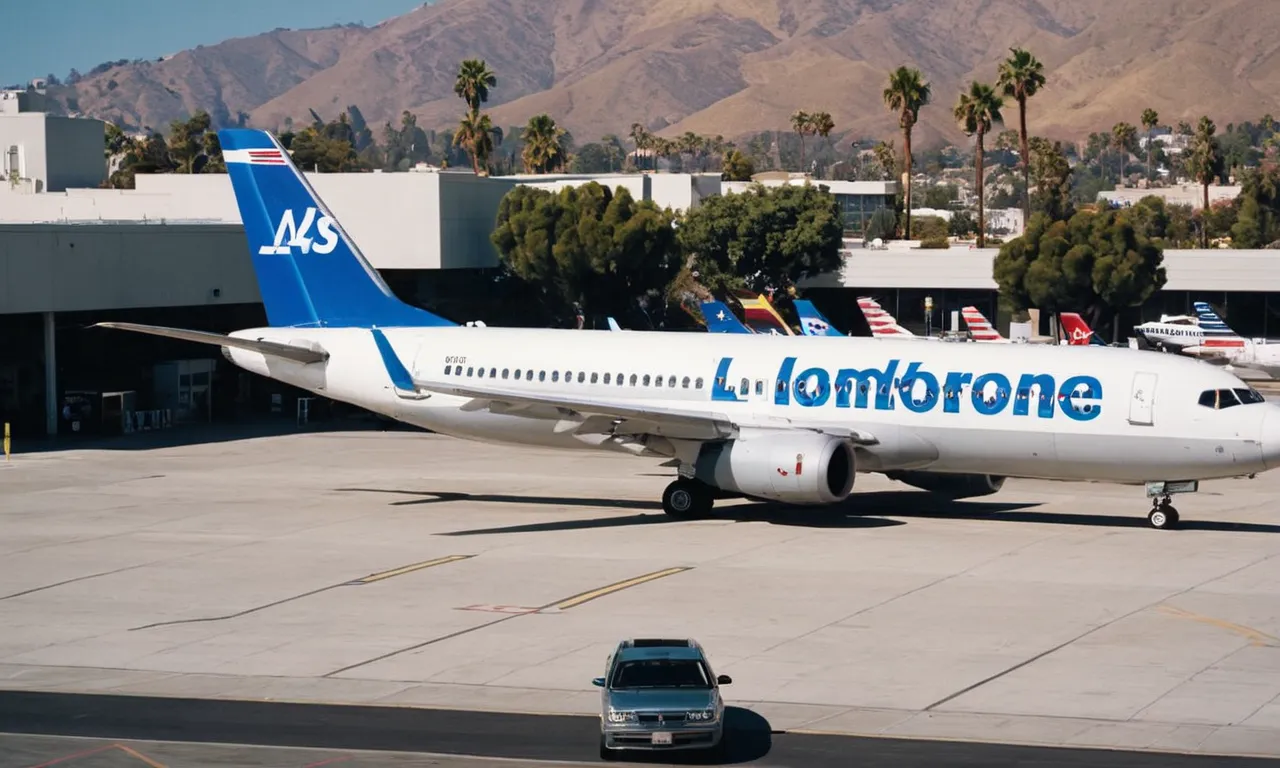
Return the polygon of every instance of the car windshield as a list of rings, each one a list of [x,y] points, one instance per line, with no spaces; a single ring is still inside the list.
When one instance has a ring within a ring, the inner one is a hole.
[[[709,677],[703,665],[696,660],[648,659],[621,662],[614,671],[611,687],[623,689],[648,688],[696,688],[709,689],[711,685]]]

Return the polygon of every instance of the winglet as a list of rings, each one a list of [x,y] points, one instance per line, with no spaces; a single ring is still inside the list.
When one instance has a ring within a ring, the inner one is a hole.
[[[431,395],[419,391],[410,372],[404,365],[381,330],[376,328],[371,331],[383,363],[395,389],[397,396],[407,399],[425,399]]]

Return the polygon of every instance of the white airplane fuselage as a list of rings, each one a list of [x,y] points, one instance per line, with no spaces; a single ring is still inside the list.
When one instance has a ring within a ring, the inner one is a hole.
[[[722,416],[743,428],[798,429],[843,425],[874,434],[875,444],[857,446],[857,472],[903,470],[1132,483],[1163,480],[1201,480],[1249,475],[1280,465],[1280,407],[1264,402],[1217,410],[1197,404],[1204,390],[1247,388],[1236,376],[1193,359],[1117,348],[981,344],[922,344],[886,338],[764,336],[452,327],[448,328],[388,328],[381,331],[415,381],[499,386],[508,391],[567,396],[598,403],[663,405]],[[338,401],[350,403],[429,430],[468,439],[554,448],[620,450],[643,455],[672,455],[661,436],[644,443],[613,440],[599,430],[577,430],[567,411],[544,405],[497,413],[465,396],[397,391],[370,330],[355,328],[268,328],[234,332],[231,337],[317,345],[330,355],[324,362],[306,364],[225,346],[222,353],[240,367]],[[1081,390],[1079,376],[1092,376],[1101,390],[1099,399]],[[896,388],[918,362],[910,392]],[[860,376],[855,370],[887,373],[883,380]],[[980,396],[972,390],[985,374],[999,374],[986,379]]]

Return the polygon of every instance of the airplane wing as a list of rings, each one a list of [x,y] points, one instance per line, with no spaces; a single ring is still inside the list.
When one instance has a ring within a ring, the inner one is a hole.
[[[90,327],[99,327],[123,330],[213,345],[221,347],[230,347],[252,351],[305,364],[323,362],[328,359],[329,353],[317,348],[256,339],[243,339],[215,333],[120,322],[101,322]]]
[[[413,384],[418,389],[476,400],[475,409],[486,407],[501,412],[512,412],[513,407],[545,406],[558,410],[570,429],[585,424],[594,417],[606,417],[606,421],[595,420],[599,431],[608,432],[617,429],[626,432],[642,426],[641,431],[684,439],[723,439],[735,437],[740,427],[763,429],[802,429],[845,437],[858,444],[873,445],[879,441],[869,432],[842,427],[794,427],[789,420],[771,418],[764,422],[738,422],[726,414],[654,403],[625,405],[586,396],[567,397],[557,394],[524,392],[505,387],[443,380],[424,380],[415,378]],[[624,428],[616,422],[640,422]]]

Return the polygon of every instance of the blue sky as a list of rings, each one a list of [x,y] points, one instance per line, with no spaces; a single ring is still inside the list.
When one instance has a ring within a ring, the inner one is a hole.
[[[83,73],[102,62],[124,58],[152,58],[205,44],[213,44],[228,38],[255,35],[281,26],[296,29],[326,26],[336,23],[362,22],[369,26],[422,5],[422,0],[218,0],[204,3],[191,0],[126,0],[117,3],[100,0],[14,0],[5,4],[5,34],[0,39],[0,86],[28,81],[52,73],[63,79],[72,67]]]

